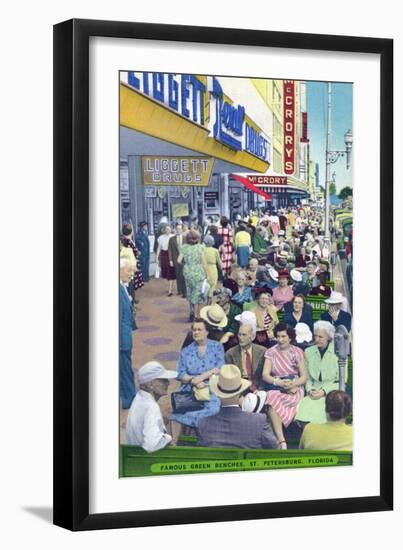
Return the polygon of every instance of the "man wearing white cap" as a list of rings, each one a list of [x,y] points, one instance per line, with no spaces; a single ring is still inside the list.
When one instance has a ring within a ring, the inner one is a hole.
[[[206,447],[244,448],[248,449],[259,448],[279,449],[279,445],[265,414],[242,411],[239,405],[240,395],[251,386],[250,381],[242,379],[241,372],[237,366],[230,364],[222,365],[219,375],[211,378],[210,385],[211,391],[221,399],[221,408],[219,414],[202,419],[199,425],[198,445]]]
[[[164,447],[171,442],[172,438],[168,433],[164,424],[160,408],[157,402],[161,397],[167,394],[169,380],[177,377],[177,372],[165,369],[161,364],[156,361],[150,361],[139,369],[138,374],[140,389],[131,405],[128,416],[126,426],[127,443],[131,445],[138,445],[148,452],[153,452]]]

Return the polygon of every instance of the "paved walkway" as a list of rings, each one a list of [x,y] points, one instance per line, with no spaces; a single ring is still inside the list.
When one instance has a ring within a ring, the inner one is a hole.
[[[174,296],[167,297],[167,281],[152,278],[143,288],[137,291],[136,296],[139,300],[137,307],[136,321],[138,328],[134,333],[133,340],[132,365],[135,371],[149,360],[156,360],[160,362],[168,369],[172,370],[176,369],[179,353],[186,335],[190,327],[189,318],[189,306],[187,300],[175,294],[176,290],[174,287]],[[121,410],[120,416],[121,436],[121,443],[126,443],[126,438],[124,429],[128,411]],[[160,400],[161,408],[165,417],[170,413],[170,399],[167,397]],[[170,391],[176,391],[179,386],[179,382],[173,381],[170,385]],[[136,385],[138,388],[138,382],[136,378]]]

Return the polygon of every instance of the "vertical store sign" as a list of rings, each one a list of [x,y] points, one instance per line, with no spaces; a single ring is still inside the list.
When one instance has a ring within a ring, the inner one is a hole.
[[[284,170],[285,174],[290,175],[294,173],[295,169],[295,98],[294,81],[286,80],[284,82],[284,159]]]

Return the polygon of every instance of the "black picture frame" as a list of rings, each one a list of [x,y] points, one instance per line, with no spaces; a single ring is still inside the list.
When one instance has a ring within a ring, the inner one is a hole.
[[[241,520],[391,510],[393,506],[393,395],[392,365],[393,361],[393,289],[391,261],[384,246],[380,251],[380,282],[381,304],[380,327],[380,359],[383,368],[380,374],[380,494],[368,497],[220,506],[95,514],[89,514],[89,244],[87,236],[89,232],[89,39],[94,36],[234,45],[241,45],[380,54],[380,105],[381,109],[380,140],[380,165],[381,199],[379,207],[382,243],[387,238],[391,250],[393,238],[393,41],[388,39],[289,33],[249,30],[88,20],[71,20],[55,25],[54,30],[54,524],[73,530],[84,530]]]

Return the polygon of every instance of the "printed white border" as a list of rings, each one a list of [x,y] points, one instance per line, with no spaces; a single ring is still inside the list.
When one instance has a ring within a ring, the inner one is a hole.
[[[379,202],[379,117],[379,56],[374,54],[351,54],[251,47],[190,44],[93,37],[90,41],[90,255],[91,329],[90,352],[90,513],[98,513],[153,509],[368,496],[379,494],[379,301],[379,218],[367,215]],[[178,72],[303,80],[344,81],[354,82],[354,142],[353,147],[354,189],[354,467],[189,475],[164,477],[119,479],[118,322],[117,253],[119,152],[118,147],[119,125],[119,93],[118,70]]]

